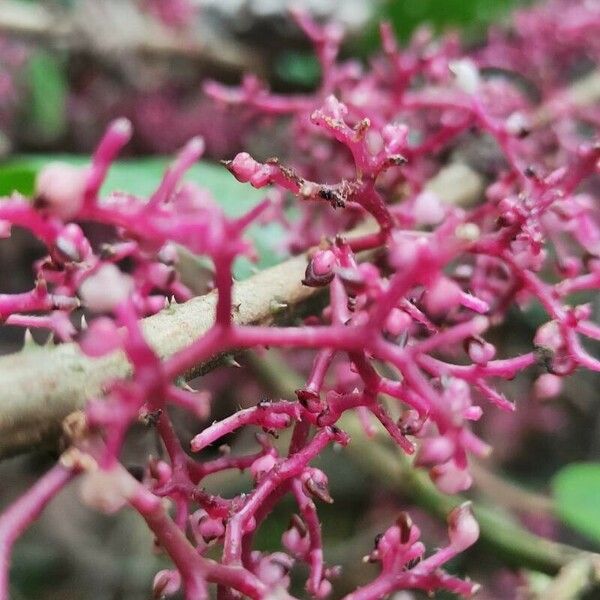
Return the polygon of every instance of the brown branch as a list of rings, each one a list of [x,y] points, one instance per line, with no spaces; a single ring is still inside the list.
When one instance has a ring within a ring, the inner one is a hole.
[[[24,451],[56,437],[63,418],[73,411],[82,408],[88,398],[101,395],[106,382],[130,375],[130,366],[122,352],[115,353],[99,359],[90,359],[81,354],[76,344],[68,343],[53,347],[29,346],[22,352],[0,358],[0,396],[2,403],[0,414],[0,458]],[[292,307],[314,295],[317,290],[300,285],[306,266],[306,257],[302,255],[259,273],[250,279],[234,284],[234,305],[240,307],[233,315],[237,324],[268,324],[278,315],[272,301]],[[174,305],[143,321],[143,330],[149,343],[162,358],[168,357],[189,345],[213,325],[217,296],[216,291],[179,305]]]
[[[235,41],[216,36],[206,27],[174,32],[168,29],[153,19],[140,13],[133,4],[122,0],[92,0],[81,2],[68,12],[51,10],[40,3],[31,4],[14,0],[0,0],[0,32],[7,35],[31,40],[74,51],[85,51],[93,54],[108,55],[122,61],[124,52],[154,58],[177,58],[194,61],[212,69],[239,73],[244,71],[263,72],[265,67],[258,59],[256,53],[249,52]]]
[[[0,358],[0,397],[2,401],[0,412],[0,459],[22,452],[56,439],[62,421],[66,415],[83,407],[87,399],[101,395],[106,384],[115,379],[127,377],[130,373],[130,366],[122,353],[115,353],[101,359],[90,359],[81,354],[76,344],[69,343],[54,347],[29,346],[22,352]],[[234,314],[235,323],[246,325],[270,323],[277,316],[278,306],[293,307],[313,297],[318,290],[301,285],[306,265],[306,255],[301,255],[234,285],[234,306],[240,306]],[[179,305],[174,305],[143,321],[145,337],[161,358],[169,357],[181,350],[206,332],[213,324],[217,297],[215,291]],[[472,203],[474,188],[470,187],[458,194],[455,185],[445,189],[454,202]],[[366,232],[374,224],[368,224],[346,235],[350,237]],[[450,173],[450,179],[456,183],[456,178]],[[440,177],[449,176],[447,170]]]

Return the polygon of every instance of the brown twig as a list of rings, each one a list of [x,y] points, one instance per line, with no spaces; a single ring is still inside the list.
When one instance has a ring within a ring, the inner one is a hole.
[[[173,32],[154,20],[140,13],[133,4],[119,0],[95,0],[80,2],[70,12],[52,10],[40,3],[26,3],[13,0],[0,0],[0,33],[23,39],[28,39],[73,51],[85,51],[93,54],[112,55],[121,61],[124,52],[154,58],[179,58],[193,61],[215,70],[240,73],[249,70],[259,73],[265,71],[255,52],[251,53],[234,41],[215,36],[206,28]]]

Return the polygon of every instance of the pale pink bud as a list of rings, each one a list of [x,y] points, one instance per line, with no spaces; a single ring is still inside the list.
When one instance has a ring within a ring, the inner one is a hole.
[[[555,352],[561,348],[563,344],[563,339],[559,329],[558,323],[555,321],[549,321],[540,327],[537,331],[534,338],[534,344],[537,346],[551,349]]]
[[[427,310],[431,315],[436,316],[443,315],[460,305],[462,297],[462,291],[458,284],[444,276],[440,276],[427,290],[424,297],[424,302]]]
[[[348,109],[346,105],[338,100],[335,95],[331,94],[326,98],[323,106],[322,111],[337,120],[342,121],[347,114],[348,113]]]
[[[310,539],[306,532],[302,532],[295,526],[293,525],[282,534],[282,544],[287,551],[293,556],[298,557],[304,557],[310,548]]]
[[[82,338],[79,342],[79,346],[84,354],[90,357],[95,358],[103,356],[117,350],[121,344],[121,337],[118,329],[111,318],[101,317],[94,320],[84,334]]]
[[[198,531],[204,540],[207,543],[222,536],[225,532],[225,528],[222,519],[212,518],[207,515],[201,518],[198,524]]]
[[[419,446],[415,461],[415,466],[430,466],[445,463],[451,458],[455,450],[455,445],[453,441],[443,435],[438,437],[428,438],[423,439]]]
[[[153,598],[156,600],[175,595],[179,590],[181,586],[181,577],[178,571],[174,570],[161,570],[155,576],[153,584]]]
[[[490,343],[481,338],[478,337],[469,339],[467,343],[467,351],[470,358],[476,364],[484,365],[494,358],[496,351],[495,347]]]
[[[157,460],[150,463],[152,477],[153,476],[156,480],[157,484],[160,486],[165,485],[171,478],[173,474],[172,468],[166,461],[162,460]]]
[[[38,202],[41,206],[46,207],[54,214],[64,220],[70,219],[76,216],[82,206],[88,177],[88,169],[58,162],[52,162],[42,168],[37,177],[35,185],[35,194]]]
[[[327,475],[319,469],[311,467],[305,470],[301,477],[305,492],[310,496],[317,498],[322,501],[328,503],[333,503],[333,499],[331,497],[329,492]]]
[[[471,502],[466,502],[452,510],[448,517],[448,529],[451,547],[457,552],[462,552],[474,544],[479,537],[479,526],[472,513]]]
[[[107,514],[113,514],[125,506],[136,491],[137,483],[131,476],[118,468],[108,471],[102,470],[92,471],[84,475],[81,482],[80,493],[84,503],[98,510]]]
[[[425,225],[435,225],[441,222],[445,218],[446,209],[436,194],[430,191],[425,190],[418,195],[415,200],[413,210],[414,217],[417,223]]]
[[[256,569],[256,574],[259,579],[269,587],[281,586],[285,588],[289,587],[289,573],[293,565],[293,559],[288,555],[282,552],[276,552],[272,554],[264,556],[259,562]]]
[[[456,494],[469,488],[472,483],[472,477],[466,469],[459,469],[453,461],[433,467],[430,471],[430,477],[440,491],[447,494]]]
[[[256,481],[260,480],[264,474],[268,473],[273,467],[277,461],[276,457],[269,453],[260,457],[254,461],[250,467],[250,471],[253,477]]]
[[[323,579],[320,583],[316,595],[317,598],[322,599],[327,597],[331,594],[332,590],[332,585],[329,580]]]
[[[10,238],[11,234],[11,229],[12,225],[9,221],[5,220],[0,220],[0,239],[6,239]]]
[[[587,303],[576,306],[571,310],[571,314],[576,322],[589,319],[592,317],[593,311],[591,303]]]
[[[365,140],[366,146],[370,154],[374,156],[378,155],[384,148],[384,141],[382,136],[377,130],[371,129],[366,133]]]
[[[237,154],[231,162],[229,168],[237,178],[244,182],[249,180],[260,168],[260,164],[246,152],[242,152]]]
[[[399,152],[407,143],[407,141],[409,130],[406,124],[396,123],[398,124],[388,124],[383,128],[382,133],[385,145],[386,152],[391,153]]]
[[[412,268],[413,264],[418,260],[420,252],[429,244],[425,237],[421,237],[416,240],[412,237],[401,235],[396,235],[393,241],[393,244],[390,249],[389,257],[389,261],[392,266],[399,270]]]
[[[335,254],[329,250],[325,250],[316,253],[307,265],[304,278],[302,281],[303,285],[310,287],[321,287],[329,284],[332,280],[334,276],[334,269],[336,262]]]
[[[526,116],[521,112],[518,111],[511,114],[507,119],[505,123],[505,126],[508,133],[516,137],[521,138],[527,136],[531,130],[531,124]]]
[[[463,59],[452,61],[449,66],[450,70],[454,73],[457,86],[462,90],[468,94],[473,94],[477,92],[481,83],[479,71],[476,65],[471,59],[463,58]]]
[[[260,188],[268,183],[273,169],[270,165],[263,165],[254,160],[247,152],[242,152],[237,154],[235,158],[227,165],[232,174],[240,181],[244,183],[249,182],[254,187]]]
[[[79,294],[87,308],[96,312],[110,312],[120,303],[129,297],[133,290],[133,282],[130,276],[123,273],[114,264],[104,264],[93,274],[84,281],[79,289]]]
[[[320,251],[315,254],[312,260],[314,274],[320,277],[331,274],[336,262],[335,254],[330,250],[323,250],[325,251]]]
[[[77,224],[70,223],[65,226],[56,240],[55,245],[62,255],[72,262],[80,262],[86,258],[91,254],[91,248],[81,229]]]
[[[562,389],[563,382],[562,378],[550,373],[546,373],[538,377],[534,384],[534,394],[537,399],[542,400],[554,398],[558,396]]]
[[[385,324],[385,331],[394,337],[398,336],[409,328],[412,321],[409,315],[404,311],[397,308],[393,308],[387,318]]]
[[[478,421],[483,416],[483,411],[481,407],[477,406],[471,406],[466,408],[463,414],[464,419],[472,421]]]

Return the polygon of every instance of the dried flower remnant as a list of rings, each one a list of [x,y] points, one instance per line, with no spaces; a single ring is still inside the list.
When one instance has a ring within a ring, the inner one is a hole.
[[[302,212],[292,223],[267,200],[237,219],[227,218],[205,191],[181,181],[186,169],[203,154],[203,143],[195,138],[183,149],[149,200],[118,192],[98,198],[107,171],[132,132],[124,120],[111,124],[87,168],[74,171],[55,165],[40,173],[36,204],[16,195],[0,203],[0,222],[29,229],[47,248],[49,256],[35,264],[36,285],[30,292],[0,295],[0,317],[16,325],[51,328],[62,341],[74,335],[64,321],[82,304],[96,315],[78,341],[87,356],[102,356],[120,349],[134,368],[132,378],[110,382],[103,397],[89,399],[85,428],[61,462],[0,518],[1,547],[0,598],[7,598],[7,555],[15,539],[57,491],[79,472],[84,472],[84,500],[107,511],[129,503],[144,519],[175,568],[156,575],[153,591],[157,597],[183,588],[186,598],[206,598],[213,583],[222,597],[290,598],[290,572],[298,562],[308,565],[306,588],[311,597],[324,598],[333,593],[337,568],[328,564],[318,516],[319,504],[333,501],[326,474],[312,463],[328,447],[356,443],[337,425],[344,414],[357,412],[368,433],[379,427],[405,454],[415,454],[415,468],[426,468],[437,488],[452,495],[471,486],[469,457],[488,455],[491,449],[470,427],[487,410],[515,411],[515,404],[496,389],[498,380],[511,380],[533,365],[548,371],[537,379],[535,393],[541,399],[559,394],[562,379],[578,368],[600,371],[600,362],[586,351],[581,338],[600,339],[587,304],[576,305],[575,293],[600,288],[600,216],[592,182],[598,171],[597,120],[568,99],[565,76],[530,77],[542,101],[536,106],[511,79],[492,77],[484,69],[504,43],[499,33],[490,36],[489,52],[465,53],[454,36],[434,41],[424,30],[417,33],[406,49],[399,49],[388,26],[382,26],[383,52],[366,70],[355,62],[337,62],[340,29],[316,24],[302,14],[295,18],[313,42],[322,67],[322,84],[313,95],[279,97],[250,77],[235,89],[207,83],[208,92],[219,102],[240,105],[258,116],[289,117],[291,131],[288,157],[260,162],[243,152],[225,164],[237,179],[259,188],[271,185],[294,198]],[[248,225],[268,214],[286,223],[290,249],[310,249],[303,285],[329,289],[327,306],[302,326],[239,325],[234,322],[232,264],[236,257],[254,253],[243,235]],[[210,398],[176,384],[192,367],[234,350],[267,347],[312,350],[315,356],[304,386],[291,398],[257,398],[255,403],[203,427],[191,441],[190,453],[181,445],[168,411],[173,406],[207,417]],[[447,590],[469,597],[478,585],[445,573],[443,565],[476,542],[480,530],[467,504],[448,515],[448,545],[427,554],[418,528],[404,512],[379,538],[367,560],[380,565],[375,579],[346,596],[353,600],[374,600],[404,589]],[[139,319],[162,310],[168,297],[185,302],[191,295],[174,270],[174,243],[212,260],[217,298],[213,326],[182,350],[166,358],[146,340]],[[484,165],[489,184],[481,201],[468,206],[449,205],[427,187],[428,178],[441,170],[450,151],[459,150],[466,135],[492,139],[499,159]],[[486,337],[489,327],[505,321],[508,310],[536,299],[548,316],[523,356],[503,357]],[[141,420],[156,428],[167,454],[149,459],[138,481],[119,462],[126,433]],[[289,493],[298,507],[277,553],[255,550],[254,536],[275,505]],[[583,2],[556,1],[549,6],[568,6],[585,24],[549,57],[559,74],[574,53],[584,52],[582,31],[600,30],[600,15]],[[239,469],[251,472],[252,490],[232,497],[208,494],[202,484],[209,474]],[[253,426],[262,430],[254,453],[207,458],[204,449],[223,444],[224,437]],[[109,226],[115,238],[108,248],[95,249],[78,225],[85,220]],[[504,67],[529,77],[541,60],[537,53],[516,52]],[[533,8],[517,17],[517,30],[528,15],[544,14],[543,27],[561,25],[545,8]],[[284,430],[293,432],[287,450],[268,436]],[[347,228],[366,219],[372,229],[346,236]],[[172,515],[166,512],[164,498],[172,501]],[[587,123],[586,138],[576,123]],[[538,119],[544,110],[555,118]]]

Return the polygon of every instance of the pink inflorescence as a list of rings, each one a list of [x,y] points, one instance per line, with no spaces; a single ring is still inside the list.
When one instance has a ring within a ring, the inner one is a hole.
[[[327,446],[352,444],[339,419],[356,411],[368,435],[378,426],[429,475],[439,490],[453,495],[470,487],[469,456],[486,456],[491,448],[471,430],[487,402],[503,410],[514,411],[514,403],[495,388],[533,366],[543,373],[534,388],[540,398],[558,394],[562,379],[580,367],[600,372],[600,362],[586,351],[581,339],[600,339],[589,305],[575,303],[573,294],[600,288],[600,216],[595,188],[600,150],[597,139],[598,114],[580,106],[568,93],[569,78],[538,66],[542,56],[558,69],[568,69],[572,55],[585,55],[589,30],[600,30],[600,14],[581,2],[552,2],[568,9],[573,24],[552,57],[544,51],[502,52],[503,35],[494,32],[487,51],[466,55],[453,35],[437,40],[419,30],[405,51],[398,48],[389,27],[382,26],[383,52],[366,70],[356,62],[336,62],[341,33],[336,26],[320,27],[301,14],[297,19],[315,45],[322,67],[322,84],[312,96],[276,96],[250,76],[235,90],[211,83],[205,87],[214,98],[266,117],[287,117],[291,142],[286,160],[259,161],[242,152],[226,164],[235,177],[258,188],[272,186],[296,198],[302,212],[294,222],[269,199],[238,219],[228,219],[205,191],[181,181],[184,173],[203,153],[203,142],[195,138],[184,148],[149,200],[121,193],[99,196],[106,173],[132,132],[127,120],[112,123],[87,168],[51,164],[40,173],[33,203],[17,195],[0,203],[0,231],[8,237],[12,225],[26,228],[47,246],[49,256],[35,264],[36,284],[30,292],[0,296],[0,317],[9,324],[50,329],[63,342],[77,334],[68,317],[82,305],[97,315],[77,341],[82,351],[93,358],[121,349],[134,367],[131,379],[113,382],[103,398],[89,399],[85,426],[96,433],[81,436],[66,457],[0,518],[1,551],[8,553],[17,536],[72,477],[84,472],[84,500],[108,512],[129,504],[141,514],[176,568],[158,573],[153,584],[157,598],[184,588],[187,599],[206,598],[208,583],[217,584],[221,598],[290,598],[290,571],[296,561],[308,565],[307,592],[316,599],[329,596],[339,568],[327,564],[317,512],[317,502],[332,502],[326,474],[310,464]],[[204,428],[190,441],[192,453],[220,443],[224,436],[254,425],[269,433],[292,429],[291,442],[285,451],[261,433],[255,454],[196,460],[181,445],[166,408],[176,405],[203,419],[210,413],[209,395],[174,384],[192,367],[234,349],[266,347],[314,350],[314,363],[297,397],[262,400]],[[267,214],[287,224],[291,250],[309,249],[304,285],[329,289],[327,308],[300,327],[234,325],[231,266],[236,256],[253,254],[243,235],[248,225]],[[374,600],[404,589],[449,590],[469,597],[478,586],[445,573],[440,567],[476,542],[480,530],[467,504],[449,514],[448,544],[427,556],[418,528],[405,513],[380,536],[367,559],[379,565],[381,574],[346,598]],[[146,343],[139,319],[163,309],[166,297],[188,300],[192,294],[178,278],[176,245],[213,260],[218,298],[213,327],[183,350],[164,360]],[[483,198],[468,206],[450,205],[425,186],[451,152],[474,140],[495,148],[482,171],[489,182]],[[485,336],[490,327],[504,322],[509,309],[537,301],[548,315],[525,354],[505,358]],[[119,462],[125,435],[141,417],[155,425],[168,457],[150,459],[139,482]],[[289,493],[299,507],[282,539],[282,551],[267,553],[253,549],[254,534],[277,503]],[[230,498],[209,494],[201,488],[205,476],[230,469],[250,470],[252,491]],[[545,30],[566,26],[559,15],[540,7],[517,17],[517,32],[544,46]],[[98,249],[85,236],[82,221],[111,226],[115,241]],[[528,96],[517,78],[530,75],[541,101]],[[7,598],[6,555],[2,563],[0,598]],[[172,500],[173,514],[166,512],[164,498]],[[362,224],[351,236],[347,228]]]

